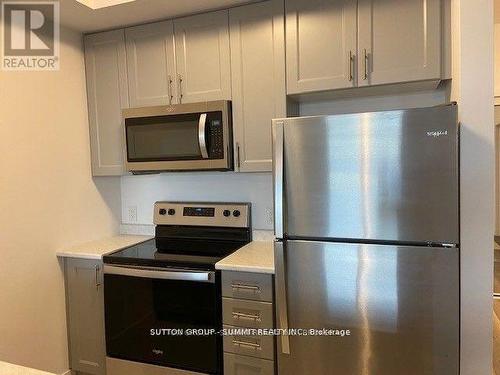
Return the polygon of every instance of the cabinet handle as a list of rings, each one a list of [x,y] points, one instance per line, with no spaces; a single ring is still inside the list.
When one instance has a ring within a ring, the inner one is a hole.
[[[239,170],[241,166],[240,157],[240,147],[239,143],[236,144],[237,152],[237,166],[238,170]]]
[[[183,79],[181,74],[178,74],[179,90],[179,103],[181,103],[183,96],[182,85]]]
[[[260,287],[256,286],[245,285],[241,284],[232,284],[231,287],[233,289],[251,291],[253,291],[257,293],[260,293]]]
[[[169,104],[172,104],[173,98],[172,85],[173,81],[171,75],[168,75],[168,90],[169,100]]]
[[[367,80],[368,78],[368,65],[369,61],[368,54],[366,49],[364,49],[364,73],[363,80]]]
[[[233,319],[249,319],[255,321],[261,321],[261,318],[259,314],[249,314],[238,312],[232,312],[232,315]]]
[[[353,75],[354,67],[354,56],[352,52],[353,51],[349,51],[349,81],[353,81],[354,77]]]
[[[251,348],[257,350],[261,348],[261,345],[257,343],[248,342],[239,340],[233,340],[232,343],[236,346],[242,346]]]
[[[95,267],[95,282],[96,288],[99,288],[101,285],[99,276],[100,270],[100,266],[96,264]]]

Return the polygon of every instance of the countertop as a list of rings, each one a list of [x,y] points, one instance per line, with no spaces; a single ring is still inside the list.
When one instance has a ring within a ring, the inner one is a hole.
[[[58,257],[82,258],[91,259],[101,259],[103,255],[140,243],[144,242],[153,238],[153,236],[131,235],[117,235],[117,236],[106,238],[99,240],[88,242],[59,251],[55,252]]]
[[[225,270],[261,273],[274,274],[274,260],[273,241],[252,241],[225,258],[215,264],[217,270]]]

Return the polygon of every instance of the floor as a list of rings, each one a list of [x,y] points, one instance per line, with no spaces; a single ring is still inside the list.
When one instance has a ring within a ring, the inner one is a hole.
[[[16,365],[5,362],[0,362],[0,374],[3,375],[54,375],[54,374],[47,372],[26,367]]]

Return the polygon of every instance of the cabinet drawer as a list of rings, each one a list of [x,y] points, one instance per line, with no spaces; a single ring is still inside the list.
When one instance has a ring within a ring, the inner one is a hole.
[[[223,346],[224,352],[237,354],[272,360],[274,359],[274,340],[273,336],[243,335],[225,335],[223,339]],[[229,330],[244,330],[250,328],[241,328],[232,326],[224,325],[224,329]]]
[[[273,302],[272,279],[272,275],[264,274],[229,271],[222,271],[222,295],[226,297],[245,299],[249,300]]]
[[[261,359],[233,354],[229,353],[224,353],[224,375],[274,375],[274,362],[269,360]]]
[[[273,328],[273,308],[272,303],[247,300],[235,299],[223,297],[223,323],[234,326],[256,328]]]

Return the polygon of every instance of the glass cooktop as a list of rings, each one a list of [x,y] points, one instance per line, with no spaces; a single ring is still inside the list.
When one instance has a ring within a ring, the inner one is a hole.
[[[215,269],[215,264],[222,259],[244,245],[245,243],[229,241],[196,241],[182,242],[176,241],[169,246],[158,249],[156,244],[156,240],[154,239],[126,248],[104,256],[103,260],[105,264],[113,264],[171,268],[206,269],[211,270]]]

